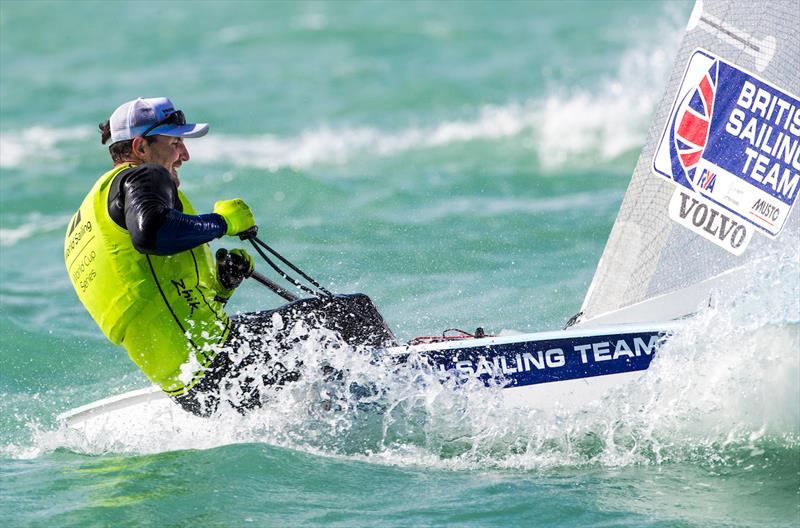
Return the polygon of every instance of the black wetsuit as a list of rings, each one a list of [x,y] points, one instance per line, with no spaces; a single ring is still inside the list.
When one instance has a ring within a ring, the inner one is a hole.
[[[129,231],[134,247],[141,253],[161,255],[170,255],[191,249],[224,235],[227,228],[225,221],[219,214],[189,215],[183,213],[183,207],[178,196],[178,192],[169,172],[162,165],[152,164],[144,164],[122,171],[112,182],[108,200],[108,210],[111,217],[117,224]]]

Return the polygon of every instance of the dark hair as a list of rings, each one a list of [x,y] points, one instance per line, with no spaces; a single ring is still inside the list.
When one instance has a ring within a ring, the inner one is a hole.
[[[109,146],[109,152],[113,162],[116,163],[121,163],[129,159],[132,151],[132,140],[125,140],[114,143]],[[101,144],[105,145],[111,139],[110,121],[106,120],[105,122],[99,124],[99,129],[101,133]],[[149,145],[157,140],[157,136],[147,136],[144,138]]]

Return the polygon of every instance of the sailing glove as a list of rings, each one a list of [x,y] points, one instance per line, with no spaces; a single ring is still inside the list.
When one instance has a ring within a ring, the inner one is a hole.
[[[227,299],[245,278],[249,277],[254,272],[254,263],[253,259],[245,250],[239,249],[228,250],[221,248],[216,252],[218,279],[221,285],[227,291],[222,293],[222,297]]]
[[[223,217],[227,226],[226,235],[231,236],[237,235],[254,227],[255,223],[254,217],[249,207],[243,200],[237,198],[231,200],[217,201],[214,206],[213,212]]]

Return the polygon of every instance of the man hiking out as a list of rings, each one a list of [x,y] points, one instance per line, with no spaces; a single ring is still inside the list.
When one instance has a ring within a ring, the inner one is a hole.
[[[189,124],[168,98],[141,98],[121,104],[100,127],[102,144],[108,143],[114,166],[97,180],[68,226],[65,242],[65,262],[72,284],[85,307],[111,342],[125,346],[131,359],[155,383],[186,408],[202,415],[214,409],[216,402],[198,401],[196,388],[208,370],[218,370],[228,355],[218,353],[231,336],[232,323],[223,306],[253,265],[250,256],[242,250],[231,250],[226,266],[217,267],[207,242],[226,235],[235,235],[256,225],[249,207],[240,199],[216,202],[213,213],[198,215],[187,197],[180,190],[179,168],[191,158],[183,139],[204,136],[208,131],[208,124]]]
[[[102,144],[108,143],[114,167],[98,179],[67,226],[64,256],[69,278],[82,303],[110,341],[123,345],[138,368],[186,410],[205,417],[216,410],[225,392],[229,404],[242,412],[261,405],[265,389],[298,379],[297,370],[288,370],[266,350],[276,351],[275,314],[282,316],[278,331],[287,323],[303,319],[322,324],[322,319],[339,319],[331,326],[349,343],[383,344],[394,338],[366,295],[332,296],[300,300],[273,311],[244,314],[231,320],[223,307],[245,277],[253,272],[253,259],[243,250],[224,251],[216,263],[208,243],[218,237],[238,235],[256,226],[251,209],[240,199],[217,201],[212,213],[199,215],[180,189],[179,169],[190,157],[183,139],[204,136],[209,125],[187,123],[184,114],[164,97],[129,101],[118,107],[100,127]]]

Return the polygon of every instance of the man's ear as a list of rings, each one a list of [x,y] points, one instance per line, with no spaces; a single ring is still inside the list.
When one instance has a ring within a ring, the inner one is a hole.
[[[133,138],[131,147],[134,154],[138,156],[143,158],[146,154],[146,148],[147,142],[142,136],[138,136]]]

